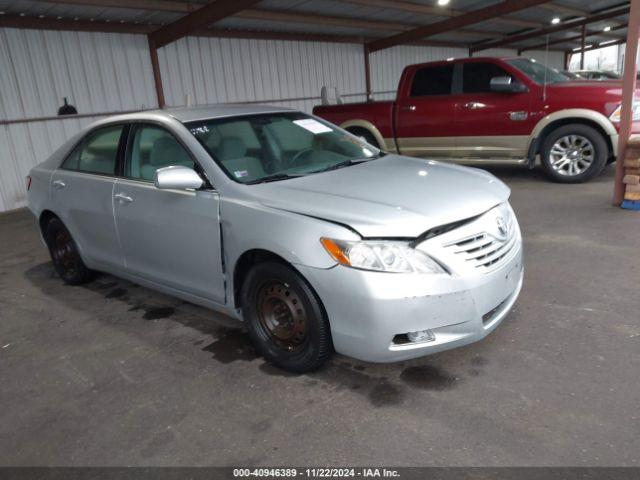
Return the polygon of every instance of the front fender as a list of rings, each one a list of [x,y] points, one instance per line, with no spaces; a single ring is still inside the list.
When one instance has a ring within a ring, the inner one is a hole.
[[[319,238],[326,237],[348,240],[359,240],[360,238],[355,232],[346,227],[328,221],[265,206],[256,202],[247,202],[236,200],[223,200],[221,206],[221,223],[226,271],[233,272],[237,261],[244,252],[256,249],[266,250],[281,257],[291,264],[324,269],[333,267],[336,263],[323,248]]]

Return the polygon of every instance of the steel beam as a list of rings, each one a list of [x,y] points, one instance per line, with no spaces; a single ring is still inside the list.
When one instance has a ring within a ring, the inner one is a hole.
[[[372,52],[411,42],[423,38],[447,32],[458,30],[467,26],[493,19],[512,13],[526,9],[544,3],[549,0],[504,0],[506,1],[476,10],[438,22],[416,28],[406,32],[382,39],[371,42],[369,46]]]
[[[204,28],[218,21],[235,14],[258,3],[261,0],[215,0],[169,24],[158,29],[150,34],[150,39],[158,49],[183,37],[201,28]]]
[[[637,61],[640,32],[640,0],[632,0],[627,33],[623,79],[620,123],[618,149],[618,155],[616,163],[614,195],[613,203],[617,206],[621,204],[624,198],[624,192],[625,188],[623,183],[624,171],[624,167],[623,163],[625,159],[627,147],[632,128],[633,118],[633,104],[637,79]]]
[[[574,29],[588,24],[622,15],[628,14],[630,6],[624,6],[615,8],[611,10],[584,18],[570,21],[557,25],[530,32],[508,36],[500,40],[480,43],[472,46],[472,51],[477,51],[499,47],[534,38],[548,34],[566,30]]]

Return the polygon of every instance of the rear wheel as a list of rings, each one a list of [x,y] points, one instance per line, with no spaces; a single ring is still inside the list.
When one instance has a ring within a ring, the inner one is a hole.
[[[246,323],[250,339],[257,350],[270,362],[286,370],[298,373],[303,373],[317,369],[328,359],[333,350],[329,325],[320,301],[302,276],[292,269],[280,263],[269,262],[256,265],[249,273],[243,284],[241,293],[243,317]]]
[[[542,163],[548,176],[554,181],[562,183],[579,183],[587,181],[599,174],[605,167],[608,155],[608,148],[605,140],[599,132],[591,127],[579,124],[571,124],[559,128],[551,132],[544,141],[541,154]]]
[[[67,228],[60,219],[53,217],[46,224],[44,231],[44,236],[56,271],[66,284],[77,285],[90,281],[94,277],[95,272],[87,268],[81,258],[76,244]]]

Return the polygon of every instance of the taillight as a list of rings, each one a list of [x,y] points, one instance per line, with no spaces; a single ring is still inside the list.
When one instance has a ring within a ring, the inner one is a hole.
[[[27,176],[26,179],[26,187],[27,191],[29,191],[32,183],[32,179],[31,176]]]

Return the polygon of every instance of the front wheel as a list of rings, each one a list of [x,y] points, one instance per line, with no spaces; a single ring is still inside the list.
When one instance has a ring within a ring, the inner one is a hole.
[[[556,129],[549,134],[542,145],[541,159],[547,175],[554,181],[562,183],[581,183],[589,180],[601,173],[607,162],[608,152],[606,141],[598,131],[591,127],[579,124],[570,124]]]
[[[292,269],[280,263],[269,262],[256,265],[249,273],[243,284],[241,292],[243,317],[251,340],[255,348],[270,362],[286,370],[298,373],[303,373],[317,369],[328,359],[333,350],[329,324],[319,299],[302,276]]]

